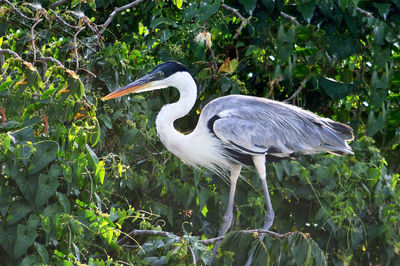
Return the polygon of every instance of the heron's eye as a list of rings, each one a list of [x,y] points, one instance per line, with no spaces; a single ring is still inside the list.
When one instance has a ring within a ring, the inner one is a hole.
[[[158,77],[162,77],[163,74],[160,72],[158,72],[157,75]]]

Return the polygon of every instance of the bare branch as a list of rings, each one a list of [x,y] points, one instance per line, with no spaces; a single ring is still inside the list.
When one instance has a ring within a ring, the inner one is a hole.
[[[285,13],[281,11],[280,15],[288,19],[293,22],[296,26],[300,26],[301,25],[297,20],[296,18]]]
[[[63,67],[61,68],[65,68],[63,64],[58,60],[52,57],[45,57],[41,56],[38,61],[43,61],[47,62],[48,61],[56,64],[57,65]]]
[[[118,241],[117,240],[117,244],[121,246],[123,245],[130,240],[132,236],[137,236],[141,235],[148,236],[161,236],[166,237],[170,235],[174,235],[174,234],[166,231],[146,230],[133,230]],[[284,234],[282,234],[275,232],[267,230],[257,229],[253,229],[249,230],[243,230],[237,231],[237,232],[249,234],[266,235],[270,235],[271,237],[278,238],[286,238],[293,234],[299,232],[288,232]],[[197,242],[207,245],[217,242],[223,239],[226,236],[222,236],[220,237],[212,238],[208,239],[200,240]]]
[[[36,61],[36,46],[35,42],[34,29],[37,25],[39,23],[43,20],[42,19],[38,19],[31,28],[31,39],[33,54],[33,65]]]
[[[294,92],[292,96],[291,96],[283,102],[288,102],[293,99],[294,100],[295,98],[301,91],[304,87],[308,79],[309,78],[305,78],[301,83],[298,89]]]
[[[0,49],[0,53],[6,53],[10,54],[19,59],[22,59],[18,54],[13,51],[9,49]]]
[[[106,21],[102,26],[103,27],[100,31],[100,34],[103,34],[106,29],[114,18],[118,13],[130,8],[139,4],[140,3],[144,1],[145,0],[137,0],[128,4],[114,9],[114,10],[110,15]]]
[[[97,78],[96,74],[95,74],[87,69],[85,68],[78,68],[76,71],[76,72],[81,71],[87,72],[89,74],[95,78]]]
[[[223,8],[231,12],[239,18],[241,19],[241,23],[238,29],[233,37],[235,39],[237,39],[239,35],[243,29],[250,21],[252,17],[253,16],[249,16],[246,20],[246,18],[238,12],[238,10],[226,5],[226,4],[223,3],[221,6]]]
[[[65,3],[71,1],[69,0],[60,0],[54,3],[49,6],[50,9],[54,9],[54,8],[64,4]]]
[[[79,68],[79,57],[77,49],[77,35],[84,29],[86,28],[84,27],[80,28],[74,35],[74,51],[76,59],[76,70],[75,70],[76,72]]]
[[[192,257],[192,261],[193,265],[197,265],[197,263],[195,262],[197,262],[195,254],[193,249],[190,245],[189,247]]]
[[[74,26],[68,23],[61,18],[55,11],[51,10],[50,10],[60,22],[66,26],[76,29],[80,28],[78,26]]]
[[[34,21],[35,19],[36,18],[31,18],[25,15],[19,10],[11,3],[7,0],[2,0],[2,1],[11,6],[14,11],[15,11],[21,16],[26,19]]]
[[[372,13],[369,12],[358,7],[357,6],[356,10],[361,13],[361,14],[366,16],[370,18],[374,18],[374,15],[373,17]]]
[[[165,231],[147,230],[133,230],[121,239],[122,240],[117,241],[117,245],[121,245],[127,242],[133,236],[145,235],[150,236],[160,236],[167,237],[170,233]]]
[[[246,20],[246,18],[239,13],[238,10],[226,5],[227,4],[222,3],[224,4],[221,4],[221,8],[222,7],[236,15],[238,17],[242,20]]]

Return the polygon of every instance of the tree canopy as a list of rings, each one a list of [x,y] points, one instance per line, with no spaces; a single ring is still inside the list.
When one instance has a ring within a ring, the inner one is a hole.
[[[252,95],[288,102],[349,125],[354,129],[355,139],[351,143],[355,155],[342,157],[324,154],[268,164],[268,180],[276,219],[263,241],[258,238],[265,214],[261,183],[252,168],[245,171],[236,191],[233,225],[221,244],[216,264],[242,265],[253,251],[253,265],[277,264],[284,265],[333,265],[400,264],[400,145],[400,0],[369,1],[361,0],[225,0],[156,0],[54,0],[33,2],[10,0],[0,0],[0,263],[6,265],[57,264],[61,265],[162,264],[203,264],[208,262],[227,202],[229,186],[217,175],[203,169],[191,169],[170,154],[159,141],[154,126],[156,114],[164,104],[178,100],[178,92],[173,89],[128,96],[106,102],[100,101],[102,97],[144,74],[160,62],[175,60],[187,65],[197,80],[198,100],[193,111],[174,125],[183,133],[193,129],[203,106],[216,97],[232,94]]]

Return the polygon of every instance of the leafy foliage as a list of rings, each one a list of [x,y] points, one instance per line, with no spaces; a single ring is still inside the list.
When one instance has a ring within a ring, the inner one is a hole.
[[[267,0],[213,1],[119,1],[99,0],[58,2],[53,0],[35,4],[19,1],[1,1],[0,6],[0,115],[2,119],[0,126],[0,262],[5,265],[26,264],[111,264],[115,262],[138,264],[176,264],[207,263],[210,257],[209,239],[216,235],[227,202],[228,188],[223,179],[209,172],[191,169],[169,154],[157,139],[154,127],[155,115],[162,105],[178,98],[176,90],[134,95],[104,103],[97,99],[143,74],[161,61],[176,60],[189,66],[197,80],[199,96],[195,112],[175,124],[183,132],[193,129],[203,105],[218,96],[239,93],[290,101],[294,104],[350,125],[354,128],[356,137],[351,145],[356,155],[344,157],[322,155],[270,164],[268,176],[276,218],[272,230],[283,233],[283,237],[266,236],[262,242],[244,229],[261,227],[265,212],[260,182],[252,170],[245,171],[237,190],[234,223],[221,248],[217,263],[241,265],[255,249],[253,264],[288,264],[400,264],[399,218],[400,214],[399,168],[400,130],[399,1],[273,1]],[[141,229],[148,233],[128,235]],[[128,8],[115,9],[131,3]]]

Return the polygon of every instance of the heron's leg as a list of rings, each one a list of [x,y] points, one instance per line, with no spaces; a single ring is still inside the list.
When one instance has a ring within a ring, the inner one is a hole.
[[[260,178],[262,183],[265,200],[266,202],[267,212],[264,223],[263,230],[269,230],[273,223],[275,215],[272,206],[268,189],[268,187],[266,179],[267,172],[266,171],[265,159],[265,155],[254,155],[253,157],[253,161]],[[249,256],[249,257],[245,265],[248,266],[251,264],[254,252]],[[261,241],[263,240],[265,235],[260,235],[259,240]]]
[[[223,217],[223,222],[218,234],[218,237],[223,237],[226,233],[230,227],[233,217],[233,210],[234,198],[238,177],[240,176],[241,166],[240,164],[236,164],[238,165],[234,165],[233,169],[231,170],[230,179],[230,191],[228,201],[228,205],[225,213]],[[221,241],[217,241],[219,242],[216,242],[213,248],[212,255],[209,264],[211,264],[217,252],[220,245]]]

